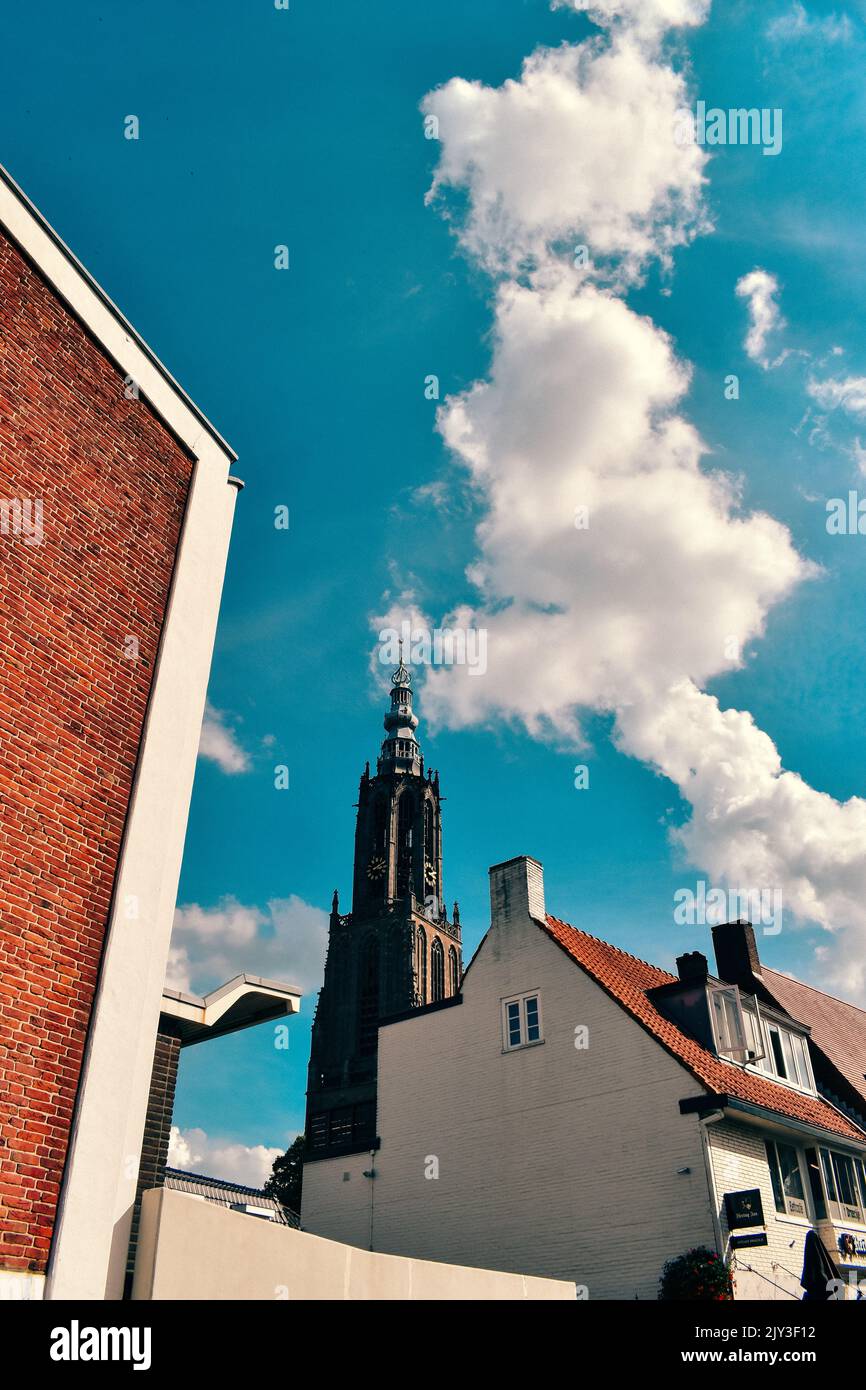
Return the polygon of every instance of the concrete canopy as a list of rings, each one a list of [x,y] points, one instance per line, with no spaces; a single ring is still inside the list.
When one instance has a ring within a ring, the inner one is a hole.
[[[298,1013],[300,1009],[301,991],[286,984],[243,973],[202,997],[167,989],[162,992],[161,1018],[171,1020],[183,1046],[189,1046],[199,1042],[253,1026],[277,1018]]]

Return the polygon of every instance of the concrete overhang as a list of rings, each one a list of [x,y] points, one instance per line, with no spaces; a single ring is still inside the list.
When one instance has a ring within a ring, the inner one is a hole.
[[[301,992],[291,986],[245,973],[237,976],[203,997],[164,988],[161,1004],[161,1019],[170,1020],[183,1047],[300,1012]]]

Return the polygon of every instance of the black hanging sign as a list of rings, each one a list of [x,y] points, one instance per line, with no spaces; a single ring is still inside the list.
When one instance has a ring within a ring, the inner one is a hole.
[[[764,1217],[760,1190],[756,1188],[725,1194],[724,1199],[729,1230],[764,1225]]]

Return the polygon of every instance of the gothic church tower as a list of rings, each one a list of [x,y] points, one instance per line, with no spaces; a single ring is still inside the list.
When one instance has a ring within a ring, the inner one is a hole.
[[[417,738],[410,674],[402,662],[402,647],[398,669],[393,673],[389,709],[384,718],[386,734],[374,776],[368,762],[360,783],[356,828],[352,912],[342,915],[334,892],[325,975],[313,1026],[307,1097],[307,1160],[372,1148],[376,1135],[376,1059],[379,1019],[437,1003],[457,993],[461,977],[461,937],[457,903],[449,923],[442,895],[441,803],[438,772],[426,771]]]

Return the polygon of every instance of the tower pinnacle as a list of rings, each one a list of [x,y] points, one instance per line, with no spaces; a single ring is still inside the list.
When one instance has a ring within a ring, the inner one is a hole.
[[[421,766],[421,752],[415,733],[419,721],[413,710],[413,692],[411,686],[411,673],[403,661],[403,641],[399,645],[399,663],[391,678],[390,707],[386,713],[383,721],[386,733],[379,762],[379,771],[389,770],[419,773]]]

